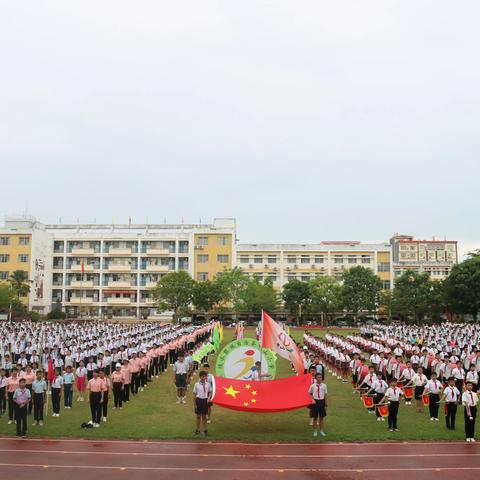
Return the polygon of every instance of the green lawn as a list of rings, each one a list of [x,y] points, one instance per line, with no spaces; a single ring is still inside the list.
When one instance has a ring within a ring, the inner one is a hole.
[[[148,388],[120,411],[115,411],[110,405],[108,422],[101,425],[99,429],[81,429],[81,423],[90,419],[88,403],[74,402],[73,410],[62,410],[59,418],[48,417],[43,427],[31,427],[33,419],[29,417],[29,436],[134,439],[194,439],[194,417],[190,389],[188,393],[186,405],[177,405],[175,389],[172,382],[172,372],[170,371],[149,384]],[[330,401],[327,420],[326,437],[314,441],[370,441],[393,440],[463,440],[463,413],[460,407],[457,416],[457,430],[453,432],[447,430],[443,418],[434,423],[429,421],[427,409],[424,415],[415,413],[415,407],[401,405],[399,416],[399,433],[389,433],[385,422],[376,422],[374,415],[368,414],[349,384],[343,384],[329,374],[326,380],[329,389]],[[289,441],[313,441],[307,408],[291,412],[268,414],[259,414],[236,412],[214,406],[209,433],[209,440],[230,440],[264,442]],[[4,415],[0,421],[0,435],[14,435],[16,425],[7,425],[7,419]],[[285,360],[278,358],[277,377],[291,375],[290,366]],[[233,331],[225,328],[225,343],[232,339]],[[304,332],[292,330],[293,334],[299,339]],[[254,336],[253,330],[248,330],[245,336]],[[215,357],[209,359],[211,365],[215,365]],[[345,335],[350,332],[343,330]]]

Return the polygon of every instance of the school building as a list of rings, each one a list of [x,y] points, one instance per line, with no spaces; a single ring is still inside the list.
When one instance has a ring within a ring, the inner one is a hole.
[[[313,244],[252,244],[236,243],[236,221],[232,218],[219,218],[208,224],[64,224],[43,224],[31,216],[6,216],[4,226],[0,231],[0,281],[6,281],[14,270],[26,270],[31,281],[30,296],[25,301],[30,309],[45,314],[54,309],[62,309],[70,317],[94,316],[102,318],[127,318],[158,317],[150,293],[162,276],[170,272],[185,270],[197,281],[211,280],[220,273],[235,266],[241,267],[248,275],[263,281],[270,279],[279,290],[291,279],[306,281],[319,276],[340,276],[349,268],[359,265],[369,268],[379,276],[385,289],[393,288],[395,277],[407,268],[428,272],[435,279],[444,278],[458,260],[456,241],[416,241],[413,237],[396,235],[387,243],[369,244],[356,241],[326,241]]]

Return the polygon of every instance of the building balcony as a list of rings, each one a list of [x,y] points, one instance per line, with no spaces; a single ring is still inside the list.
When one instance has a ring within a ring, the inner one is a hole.
[[[125,298],[121,297],[120,298],[116,297],[109,297],[111,298],[107,298],[107,305],[129,305],[137,303],[134,300],[133,303],[129,297]]]
[[[158,265],[150,264],[152,265],[147,265],[145,269],[148,272],[167,272],[170,270],[169,265]]]
[[[157,283],[158,282],[146,282],[145,287],[148,288],[152,288],[156,287]]]
[[[80,297],[72,296],[70,299],[69,304],[82,305],[91,305],[94,303],[94,299],[90,297]]]
[[[110,264],[108,267],[108,271],[111,272],[128,272],[132,270],[132,265],[128,264]]]
[[[137,254],[133,252],[131,248],[117,248],[111,247],[108,252],[108,255],[113,256],[130,256],[133,254]]]
[[[71,287],[80,288],[92,288],[95,286],[93,281],[71,281],[70,285]]]
[[[94,248],[80,248],[76,247],[78,248],[72,248],[71,252],[70,253],[71,255],[75,255],[86,256],[93,255],[96,253]]]
[[[82,265],[80,264],[73,264],[70,266],[70,270],[73,272],[82,272]],[[84,271],[87,272],[93,272],[95,269],[95,265],[88,264],[84,264]]]
[[[107,286],[110,288],[129,288],[132,286],[130,281],[109,281]]]
[[[148,255],[155,256],[169,256],[171,252],[170,251],[169,249],[155,248],[147,248],[146,254]]]

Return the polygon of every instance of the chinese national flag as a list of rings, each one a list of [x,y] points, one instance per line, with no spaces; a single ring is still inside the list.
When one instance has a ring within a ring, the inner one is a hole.
[[[83,258],[82,261],[81,266],[81,270],[82,276],[85,272],[85,266]]]
[[[240,411],[247,411],[259,413],[279,412],[302,408],[311,404],[311,399],[308,393],[312,380],[311,375],[306,374],[298,376],[289,377],[277,380],[251,381],[240,380],[221,377],[214,377],[214,390],[212,401],[217,405],[227,408]]]
[[[55,377],[54,370],[54,368],[52,358],[49,358],[47,376],[47,380],[50,382],[52,382]]]
[[[304,370],[304,363],[300,352],[297,346],[290,336],[282,329],[280,325],[271,318],[267,313],[262,311],[262,348],[268,348],[270,349],[282,357],[290,361],[299,375],[303,374]]]

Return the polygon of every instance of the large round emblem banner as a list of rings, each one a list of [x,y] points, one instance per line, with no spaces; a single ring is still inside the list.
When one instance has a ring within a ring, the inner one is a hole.
[[[275,378],[276,368],[276,355],[269,349],[263,349],[263,355],[261,355],[261,345],[258,340],[250,338],[245,338],[233,341],[226,345],[220,352],[217,358],[216,369],[216,375],[222,377],[243,380],[252,380],[255,367],[255,362],[262,361],[262,374],[269,374],[271,379]]]

